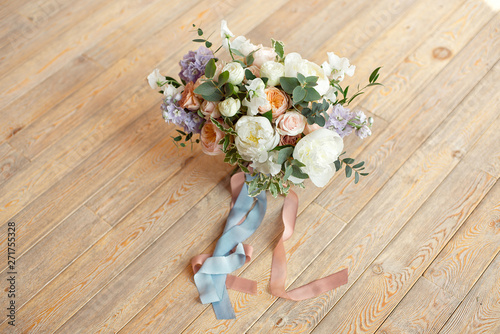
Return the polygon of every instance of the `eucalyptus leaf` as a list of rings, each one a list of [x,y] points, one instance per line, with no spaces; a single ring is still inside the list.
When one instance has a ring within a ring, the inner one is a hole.
[[[292,96],[293,94],[293,103],[296,104],[300,102],[305,98],[307,93],[305,88],[304,88],[300,86],[296,86],[293,91]]]
[[[364,161],[363,161],[359,163],[354,165],[353,168],[356,169],[362,167],[364,165]]]
[[[322,97],[321,96],[313,87],[306,87],[305,89],[307,92],[306,96],[304,99],[304,101],[308,101],[309,102],[318,100]]]
[[[221,87],[223,85],[228,81],[229,77],[229,72],[227,71],[223,71],[225,72],[220,73],[218,77],[217,84],[218,82],[218,87]]]
[[[352,168],[348,165],[346,165],[345,169],[346,177],[349,178],[352,174]]]
[[[290,94],[292,94],[293,90],[300,84],[296,77],[280,77],[280,84],[284,91]]]
[[[268,111],[263,114],[261,115],[267,118],[271,124],[272,122],[272,111]]]
[[[284,163],[292,154],[294,149],[292,148],[294,147],[285,147],[279,151],[278,158],[276,162],[276,163],[280,165]]]

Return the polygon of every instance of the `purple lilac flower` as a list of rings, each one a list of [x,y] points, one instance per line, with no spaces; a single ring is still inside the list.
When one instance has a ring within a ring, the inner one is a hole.
[[[166,97],[160,108],[163,110],[163,117],[167,123],[172,123],[179,126],[183,127],[186,133],[200,133],[201,129],[204,119],[198,116],[197,113],[186,110],[182,108],[177,104],[180,99],[180,93],[175,97]]]
[[[371,124],[373,123],[373,119],[368,119],[365,114],[361,111],[356,111],[354,117],[352,118],[350,122],[356,129],[355,133],[359,138],[363,139],[371,135]]]
[[[204,46],[200,46],[197,51],[189,51],[178,64],[181,66],[181,72],[179,73],[179,77],[186,82],[190,81],[194,82],[205,73],[205,68],[206,64],[210,59],[214,58],[213,52]]]
[[[343,138],[348,135],[351,134],[354,128],[348,123],[355,115],[348,109],[339,104],[333,105],[333,109],[324,127],[335,131]]]

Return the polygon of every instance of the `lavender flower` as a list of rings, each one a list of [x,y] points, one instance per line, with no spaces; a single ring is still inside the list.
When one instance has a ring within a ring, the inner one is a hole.
[[[350,122],[352,126],[356,128],[355,134],[361,139],[364,139],[372,134],[371,130],[371,126],[373,122],[373,118],[367,118],[365,114],[361,111],[356,111],[354,116]]]
[[[205,73],[205,68],[206,64],[210,59],[214,58],[212,51],[207,48],[201,45],[197,51],[189,51],[178,64],[181,66],[181,71],[178,76],[183,80],[187,82],[191,81],[194,82]]]
[[[177,94],[176,96],[170,97],[165,98],[164,102],[162,103],[161,108],[163,111],[163,117],[167,123],[172,123],[179,126],[183,127],[186,133],[200,133],[203,123],[204,119],[198,116],[197,113],[186,110],[182,108],[178,105],[178,102],[181,98],[181,94]]]
[[[341,104],[337,104],[333,106],[333,110],[325,124],[325,128],[336,131],[342,138],[352,133],[354,127],[348,123],[355,115],[348,110],[350,109],[344,108]]]

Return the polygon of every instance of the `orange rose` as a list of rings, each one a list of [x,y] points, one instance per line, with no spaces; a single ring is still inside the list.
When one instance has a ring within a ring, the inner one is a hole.
[[[224,132],[220,131],[212,122],[206,122],[203,127],[200,135],[201,147],[203,152],[208,155],[216,155],[223,154],[222,145],[218,144],[221,139],[225,136]]]
[[[268,104],[267,106],[263,106],[259,107],[259,112],[264,113],[270,110],[272,111],[272,115],[273,119],[277,118],[287,110],[290,106],[290,100],[288,95],[283,91],[277,88],[273,87],[269,87],[264,90]]]
[[[189,82],[185,87],[184,91],[182,93],[182,97],[180,101],[179,100],[179,105],[183,108],[193,111],[197,111],[200,107],[200,101],[194,92],[194,84],[193,82]]]

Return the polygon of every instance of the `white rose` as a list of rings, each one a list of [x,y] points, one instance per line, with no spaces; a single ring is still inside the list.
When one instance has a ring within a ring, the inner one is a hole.
[[[157,89],[162,86],[165,82],[165,78],[164,76],[160,74],[159,69],[155,69],[153,72],[148,75],[147,79],[149,84],[152,89]]]
[[[245,57],[257,48],[256,46],[243,36],[238,36],[230,43],[231,47],[231,49],[234,49],[238,51],[244,55]]]
[[[343,142],[341,137],[336,132],[323,128],[321,128],[307,135],[298,142],[293,153],[294,158],[306,165],[301,168],[303,172],[307,173],[314,184],[319,187],[324,187],[331,179],[335,172],[334,162],[342,152],[343,148]]]
[[[264,106],[268,104],[265,91],[265,85],[261,78],[256,78],[252,80],[249,80],[245,86],[248,92],[248,99],[245,98],[242,103],[248,108],[247,115],[256,115],[259,111],[259,107]]]
[[[178,89],[172,85],[171,84],[167,84],[162,87],[162,88],[164,92],[163,93],[165,97],[174,97],[177,95],[178,91]]]
[[[228,71],[229,73],[229,77],[228,82],[234,85],[238,85],[239,84],[243,81],[244,77],[244,72],[245,72],[241,64],[237,62],[232,62],[227,64],[223,67],[222,72]]]
[[[326,75],[324,70],[318,65],[305,59],[302,59],[301,55],[297,53],[289,53],[285,58],[284,64],[285,70],[285,76],[290,77],[296,77],[298,72],[305,76],[318,76],[317,86],[314,87],[317,92],[322,96],[328,92],[330,85],[329,79]]]
[[[355,71],[355,66],[350,64],[348,58],[341,58],[332,52],[328,52],[328,62],[323,62],[322,66],[327,76],[331,79],[342,81],[344,78],[345,74],[350,75],[348,76],[353,76]]]
[[[236,148],[243,159],[253,162],[264,163],[268,160],[268,151],[269,151],[278,145],[280,138],[279,134],[274,129],[270,122],[266,117],[256,116],[242,116],[235,125],[235,130],[237,134],[235,141]]]
[[[268,79],[267,85],[269,86],[273,86],[273,87],[279,84],[280,82],[280,77],[283,77],[285,74],[285,68],[283,64],[277,62],[271,61],[267,61],[261,66],[260,71],[260,76],[263,77],[267,77]]]
[[[241,103],[239,99],[235,99],[231,97],[227,98],[218,104],[219,111],[223,116],[230,117],[234,116],[237,113],[241,106]]]
[[[273,176],[277,174],[281,171],[281,165],[275,162],[278,160],[279,152],[277,151],[273,151],[268,153],[268,158],[265,162],[261,163],[257,161],[254,161],[250,166],[255,170],[253,171],[259,172],[265,174],[269,174]]]

